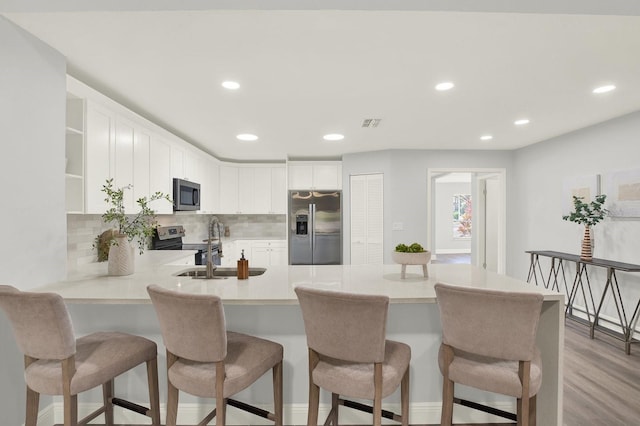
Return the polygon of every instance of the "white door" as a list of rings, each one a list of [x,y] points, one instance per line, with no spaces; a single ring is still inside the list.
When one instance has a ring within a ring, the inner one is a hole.
[[[371,175],[356,175],[350,177],[351,210],[350,225],[351,233],[350,237],[351,245],[351,264],[383,264],[383,230],[384,226],[383,215],[383,174],[373,174]]]

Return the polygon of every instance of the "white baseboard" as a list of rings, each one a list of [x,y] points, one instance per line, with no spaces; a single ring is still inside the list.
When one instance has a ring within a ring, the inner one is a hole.
[[[410,403],[409,423],[428,424],[438,424],[440,420],[441,406],[440,402],[430,402],[426,403]],[[178,424],[197,424],[214,408],[214,404],[183,403],[178,406]],[[505,421],[504,419],[462,406],[454,405],[454,423],[489,423]],[[227,425],[269,425],[274,423],[232,407],[227,408]],[[301,425],[307,423],[307,403],[302,404],[285,404],[284,409],[284,425]],[[40,412],[39,416],[38,425],[47,426],[63,423],[63,409],[62,402],[55,402]],[[341,406],[340,411],[340,424],[371,424],[371,415]],[[114,411],[115,422],[122,424],[151,424],[150,419],[115,406]],[[99,407],[99,403],[79,403],[78,407],[80,419]],[[515,412],[515,398],[513,403],[504,402],[490,405],[501,410]],[[319,408],[319,418],[322,423],[330,411],[330,404],[322,404]],[[400,404],[385,404],[382,409],[400,413]],[[165,405],[161,403],[161,419],[163,424],[166,414]],[[383,419],[383,424],[397,424],[391,421]],[[268,410],[273,408],[267,405],[258,407]]]
[[[438,249],[435,253],[435,255],[442,254],[471,254],[471,253],[470,249]]]

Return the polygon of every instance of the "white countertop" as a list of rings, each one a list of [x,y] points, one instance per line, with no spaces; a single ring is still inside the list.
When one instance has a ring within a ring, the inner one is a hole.
[[[543,293],[545,300],[563,300],[561,294],[516,279],[486,271],[469,265],[429,265],[429,279],[424,279],[421,266],[407,266],[407,280],[400,279],[400,265],[339,265],[305,266],[271,266],[262,276],[253,276],[243,281],[234,277],[209,280],[175,276],[181,272],[192,268],[204,269],[204,266],[167,265],[177,260],[192,255],[195,251],[147,251],[136,259],[136,271],[133,275],[118,277],[107,276],[107,263],[92,263],[70,272],[67,280],[40,287],[37,291],[48,291],[58,293],[69,303],[126,304],[146,304],[150,302],[145,286],[153,283],[165,287],[198,294],[215,294],[222,298],[225,304],[298,304],[293,288],[298,285],[307,285],[349,292],[387,295],[393,303],[435,303],[435,295],[433,286],[436,282],[513,291],[531,291]]]

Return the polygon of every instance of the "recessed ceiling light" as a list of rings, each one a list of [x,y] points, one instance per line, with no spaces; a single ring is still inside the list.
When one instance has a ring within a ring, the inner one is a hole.
[[[614,85],[605,85],[595,88],[593,91],[594,94],[599,94],[606,93],[612,91],[616,89],[616,86]]]
[[[485,141],[487,141],[493,139],[493,136],[491,135],[484,135],[480,137],[480,140]]]
[[[530,120],[528,119],[521,119],[514,121],[514,124],[519,126],[529,124],[530,122]]]
[[[323,139],[329,141],[337,141],[342,140],[344,139],[344,135],[340,134],[327,134],[323,136]]]
[[[436,90],[441,91],[446,91],[451,89],[454,87],[454,83],[450,82],[444,82],[437,84],[435,87]]]
[[[224,81],[222,84],[223,87],[230,90],[237,90],[240,86],[241,85],[237,82],[233,81]]]
[[[239,134],[235,137],[238,139],[242,141],[254,141],[258,139],[258,136],[251,134]]]

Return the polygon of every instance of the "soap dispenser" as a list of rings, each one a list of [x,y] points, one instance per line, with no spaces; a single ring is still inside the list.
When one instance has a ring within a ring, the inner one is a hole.
[[[248,260],[245,258],[244,253],[244,248],[241,253],[241,257],[237,262],[237,278],[240,279],[248,279],[249,273],[249,269]]]

